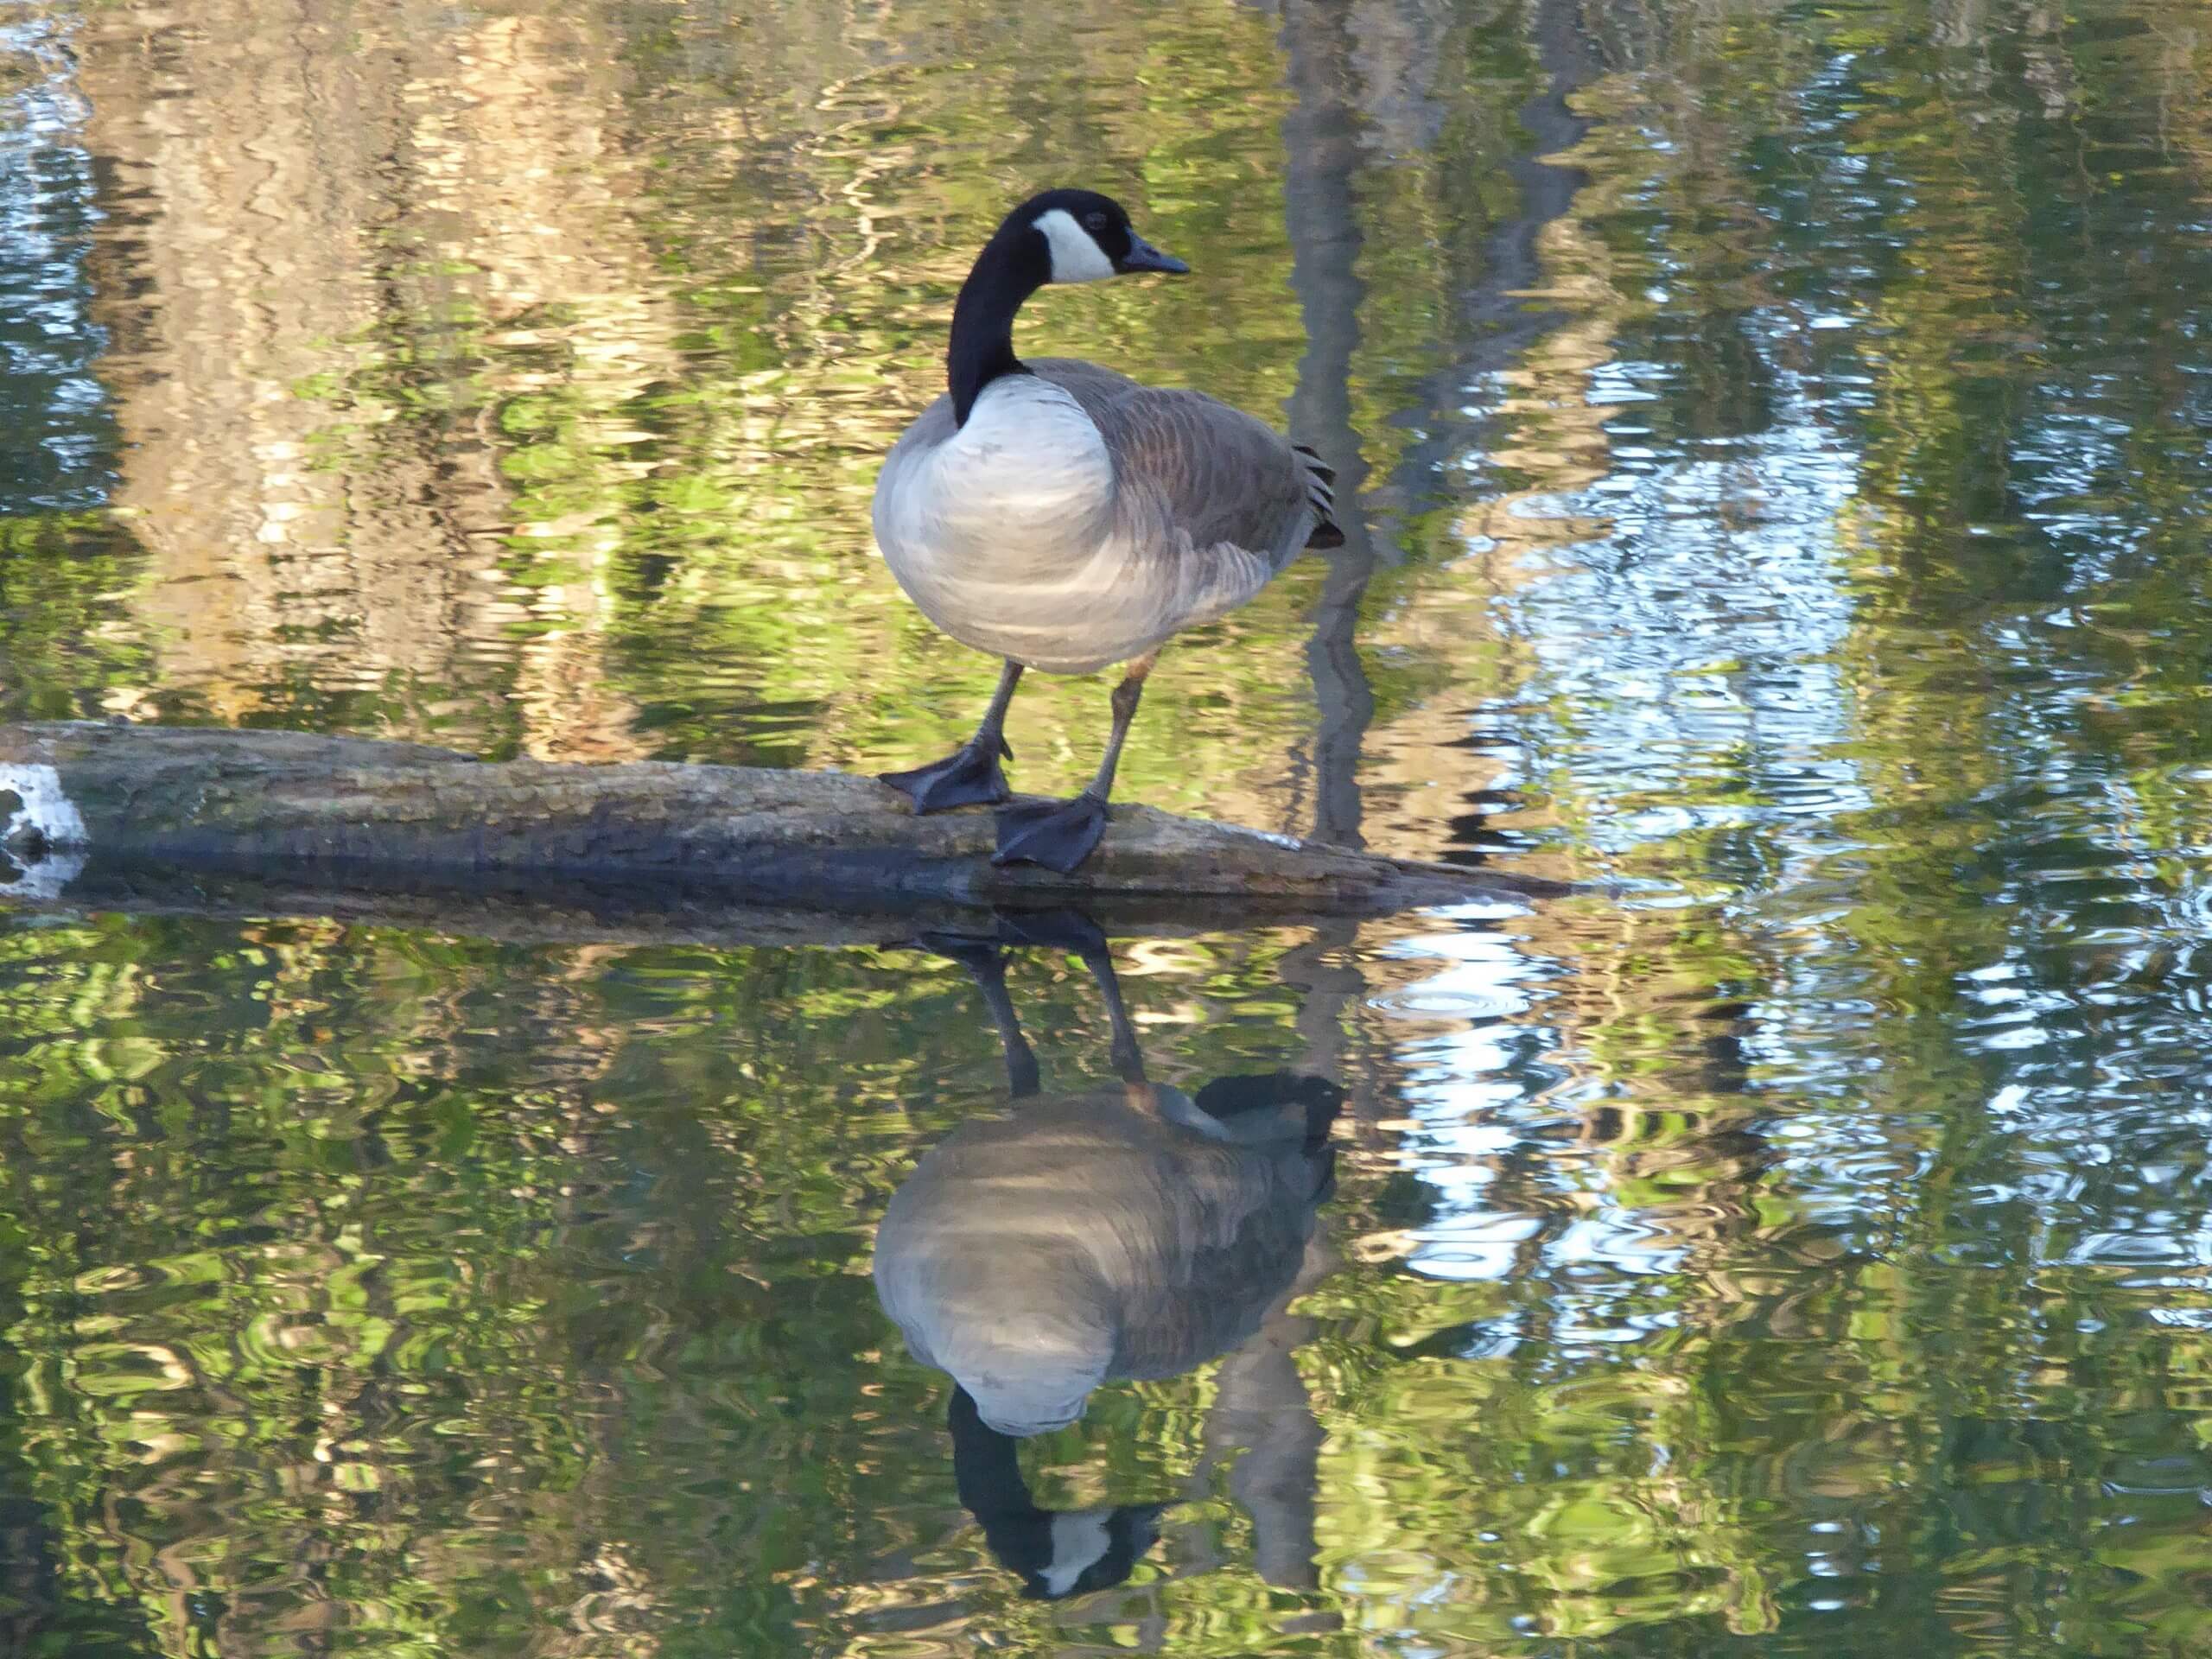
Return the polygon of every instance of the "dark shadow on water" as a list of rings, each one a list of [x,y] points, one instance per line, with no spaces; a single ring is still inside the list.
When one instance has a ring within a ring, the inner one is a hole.
[[[35,856],[0,842],[0,909],[213,917],[327,917],[353,925],[403,927],[526,944],[696,944],[713,947],[901,945],[920,937],[983,939],[1011,944],[1048,943],[1059,907],[1032,911],[874,893],[845,903],[834,893],[809,893],[805,903],[777,902],[728,880],[689,877],[680,873],[624,880],[574,874],[396,869],[334,862],[262,874],[166,866],[45,849]],[[1163,894],[1112,897],[1092,902],[1084,923],[1104,938],[1180,938],[1316,918],[1284,901]],[[1554,897],[1568,890],[1559,882],[1498,877],[1497,892],[1517,899]]]

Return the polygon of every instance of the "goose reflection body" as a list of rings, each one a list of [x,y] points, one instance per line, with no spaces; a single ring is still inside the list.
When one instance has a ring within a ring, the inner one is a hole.
[[[880,1298],[918,1360],[950,1373],[973,1398],[982,1423],[1003,1435],[1032,1436],[1077,1421],[1090,1392],[1108,1380],[1160,1378],[1182,1373],[1243,1343],[1295,1278],[1331,1181],[1326,1128],[1340,1097],[1333,1086],[1313,1078],[1231,1078],[1210,1086],[1195,1099],[1166,1085],[1142,1084],[1027,1104],[1011,1117],[969,1122],[930,1153],[893,1197],[878,1235],[874,1274]]]
[[[1251,416],[1195,391],[1148,387],[1109,368],[1072,359],[1015,357],[1011,327],[1019,307],[1040,286],[1188,268],[1138,238],[1119,204],[1092,192],[1058,189],[1033,198],[1012,212],[979,255],[956,303],[947,359],[948,390],[904,434],[879,474],[873,512],[876,543],[899,585],[935,625],[955,639],[1005,659],[998,689],[974,738],[943,762],[884,777],[924,811],[1011,798],[1001,769],[1004,716],[1023,670],[1083,674],[1120,662],[1130,665],[1112,701],[1113,726],[1093,782],[1074,800],[1004,806],[998,818],[998,858],[1073,870],[1097,843],[1120,753],[1155,652],[1176,632],[1214,620],[1249,600],[1303,548],[1341,543],[1331,515],[1331,472],[1313,454]]]

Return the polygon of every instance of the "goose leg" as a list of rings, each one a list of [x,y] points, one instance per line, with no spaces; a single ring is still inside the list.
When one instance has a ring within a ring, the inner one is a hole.
[[[997,944],[942,935],[925,935],[922,941],[928,948],[958,963],[965,968],[981,994],[1001,1041],[1011,1100],[1032,1098],[1040,1091],[1039,1063],[1023,1033],[1006,984],[1004,958]]]
[[[1132,661],[1112,696],[1113,726],[1108,746],[1093,780],[1080,794],[1068,801],[1024,801],[1001,807],[996,816],[997,843],[994,863],[1033,862],[1062,874],[1072,873],[1096,848],[1108,820],[1108,798],[1128,731],[1138,707],[1145,679],[1156,658],[1156,652]]]
[[[880,780],[909,797],[918,815],[967,804],[1002,803],[1012,794],[999,765],[1001,758],[1013,758],[1001,732],[1006,714],[1023,671],[1021,664],[1006,661],[997,687],[974,737],[943,760],[912,770],[879,774]]]
[[[1111,1062],[1117,1076],[1125,1082],[1141,1084],[1147,1081],[1142,1054],[1123,999],[1107,937],[1096,922],[1084,912],[1071,907],[1040,911],[1001,912],[997,918],[998,938],[1007,943],[1061,950],[1075,956],[1087,970],[1101,996],[1109,1023]]]
[[[1121,990],[1110,955],[1102,942],[1098,948],[1081,952],[1081,959],[1102,995],[1109,1018],[1111,1039],[1109,1059],[1117,1076],[1125,1083],[1141,1085],[1147,1081],[1144,1061]]]

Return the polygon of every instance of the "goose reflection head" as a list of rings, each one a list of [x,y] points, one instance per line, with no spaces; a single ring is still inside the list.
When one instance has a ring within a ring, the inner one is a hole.
[[[975,1516],[996,1560],[1022,1580],[1024,1595],[1033,1599],[1061,1599],[1111,1587],[1125,1580],[1157,1540],[1162,1503],[1128,1504],[1056,1510],[1035,1503],[1016,1462],[1014,1440],[984,1425],[972,1395],[956,1385],[949,1416],[962,1504]]]

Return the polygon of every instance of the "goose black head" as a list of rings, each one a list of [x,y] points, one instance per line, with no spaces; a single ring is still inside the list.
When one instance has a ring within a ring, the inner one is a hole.
[[[1109,197],[1084,189],[1055,189],[1033,196],[1007,216],[977,257],[956,302],[947,357],[948,382],[957,423],[964,425],[982,388],[1000,377],[1027,372],[1013,352],[1011,329],[1016,312],[1033,292],[1048,283],[1083,283],[1137,271],[1188,272],[1188,265],[1154,247],[1135,232],[1125,210]]]
[[[1152,245],[1135,232],[1126,210],[1115,200],[1094,191],[1067,188],[1048,191],[1030,199],[1008,215],[1001,232],[1029,231],[1044,239],[1049,282],[1058,283],[1084,283],[1117,275],[1149,271],[1185,274],[1189,265]]]
[[[1022,1575],[1027,1599],[1054,1600],[1090,1594],[1123,1583],[1157,1540],[1163,1504],[1125,1504],[1106,1509],[1039,1512],[1045,1524],[1001,1554],[1001,1562]],[[1041,1545],[1041,1560],[1029,1554]],[[999,1548],[987,1529],[987,1542]]]

